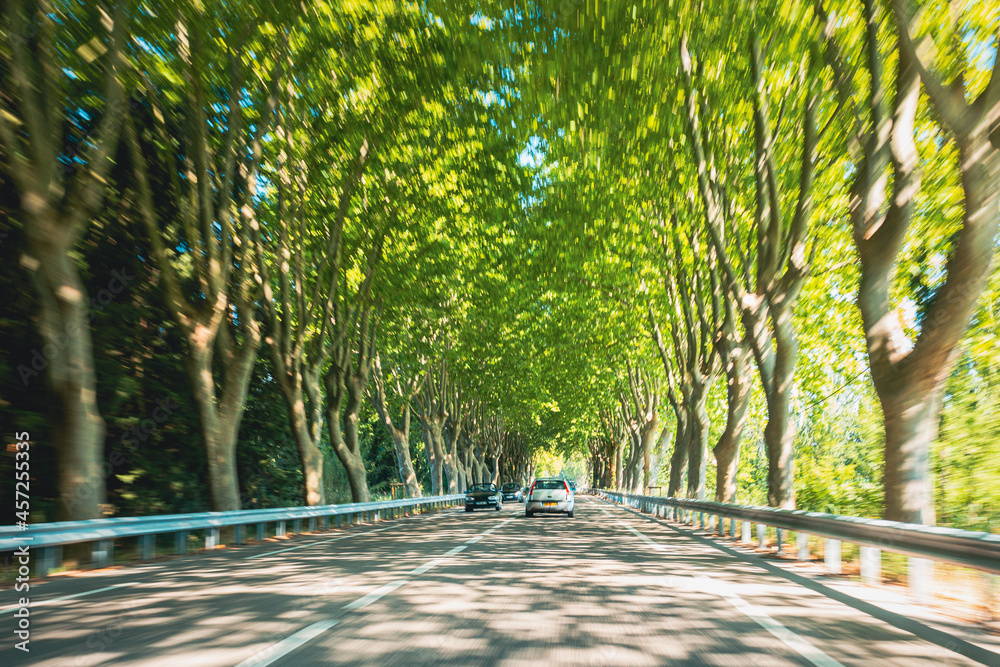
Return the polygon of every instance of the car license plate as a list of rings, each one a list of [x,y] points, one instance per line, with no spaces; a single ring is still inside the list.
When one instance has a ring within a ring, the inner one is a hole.
[[[548,507],[553,507],[557,505],[557,503],[555,502],[543,502],[543,506]]]

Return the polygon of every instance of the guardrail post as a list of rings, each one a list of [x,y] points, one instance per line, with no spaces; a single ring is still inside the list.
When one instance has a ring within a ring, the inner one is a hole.
[[[155,556],[155,535],[142,535],[140,538],[140,549],[141,559],[144,561],[152,560]]]
[[[862,546],[860,550],[861,570],[861,576],[863,581],[868,584],[875,585],[881,583],[881,552],[878,548],[872,547]]]
[[[842,574],[841,541],[834,539],[826,539],[824,549],[824,559],[827,573],[832,574]]]
[[[257,523],[257,542],[264,542],[266,532],[266,528],[265,523]]]
[[[240,524],[233,527],[233,541],[235,545],[243,545],[245,541],[245,529],[244,525]]]
[[[277,522],[276,526],[275,537],[281,537],[286,535],[286,521],[281,520]]]
[[[766,524],[757,523],[757,536],[759,548],[761,549],[765,548],[766,538]]]
[[[335,528],[340,529],[342,526],[342,515],[338,514],[336,515],[335,516]]]
[[[777,554],[783,554],[783,530],[780,528],[776,528],[776,534]]]
[[[293,520],[293,529],[292,534],[301,534],[301,519],[297,518]]]
[[[377,509],[373,514],[373,523],[377,523],[381,521],[381,512]]]
[[[742,540],[740,540],[744,543],[751,543],[751,521],[742,521]]]
[[[205,549],[210,551],[215,549],[219,545],[220,539],[220,529],[217,527],[210,527],[206,529],[205,536]]]
[[[316,523],[317,525],[316,517],[310,517],[309,520],[308,527],[308,531],[311,532],[315,532],[316,530]]]
[[[918,604],[927,604],[931,602],[934,596],[933,590],[934,586],[934,564],[932,560],[922,558],[908,557],[908,587],[911,595]]]
[[[41,577],[48,576],[49,573],[61,565],[62,557],[62,545],[55,545],[41,548],[41,556],[36,562],[36,576]]]
[[[186,553],[188,544],[188,531],[178,531],[174,534],[175,544],[175,554],[182,555]]]
[[[109,566],[113,560],[114,541],[110,539],[105,539],[94,542],[92,548],[92,563],[94,567],[101,568]]]
[[[322,530],[326,532],[329,528],[329,516],[325,514],[322,518]]]
[[[798,561],[806,561],[810,559],[809,544],[809,535],[805,533],[799,532],[797,535],[797,554],[796,556]]]

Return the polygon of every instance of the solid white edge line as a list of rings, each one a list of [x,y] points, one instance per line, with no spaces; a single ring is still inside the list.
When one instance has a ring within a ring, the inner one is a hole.
[[[264,667],[273,663],[314,638],[323,632],[337,624],[338,620],[322,620],[304,628],[284,639],[270,646],[248,659],[238,664],[237,667]]]
[[[455,555],[466,549],[467,547],[463,545],[454,548],[445,553],[443,557],[447,557]]]
[[[829,656],[806,639],[795,633],[774,619],[761,609],[747,602],[739,596],[725,589],[722,584],[713,578],[705,575],[700,575],[696,578],[703,582],[707,590],[726,600],[738,610],[761,626],[786,645],[817,667],[843,667],[843,665]],[[618,522],[643,541],[659,551],[664,548],[633,527],[622,522]]]
[[[82,597],[118,588],[134,585],[137,582],[127,582],[75,594],[31,603],[27,606],[30,608],[47,605],[53,603]],[[13,605],[0,611],[0,615],[12,612],[21,607],[18,605]]]
[[[734,593],[726,591],[720,586],[713,586],[715,592],[741,612],[817,667],[843,667],[842,663],[835,660],[804,638],[790,630],[758,607],[749,603]],[[712,581],[709,577],[698,577],[704,579]]]

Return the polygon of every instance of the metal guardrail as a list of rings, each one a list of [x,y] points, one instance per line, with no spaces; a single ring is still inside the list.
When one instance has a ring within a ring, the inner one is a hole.
[[[113,559],[114,539],[140,537],[140,557],[146,561],[155,557],[157,535],[173,533],[175,537],[175,553],[186,553],[190,531],[205,530],[205,549],[214,549],[219,543],[220,529],[234,527],[233,543],[245,543],[245,526],[256,525],[258,542],[265,538],[268,524],[275,524],[274,536],[287,535],[287,522],[293,522],[292,534],[301,532],[301,522],[306,519],[310,531],[316,530],[318,521],[326,531],[332,516],[339,528],[345,519],[349,525],[358,523],[363,515],[369,520],[380,521],[385,514],[394,517],[410,509],[429,507],[435,509],[454,505],[464,499],[464,493],[432,497],[332,505],[134,517],[121,517],[81,521],[56,522],[30,525],[25,529],[15,526],[0,526],[0,552],[10,552],[27,545],[30,550],[41,549],[41,558],[34,558],[36,576],[44,576],[61,564],[63,545],[93,542],[91,562],[99,568],[110,564]]]
[[[926,600],[930,594],[933,570],[931,560],[975,568],[991,574],[1000,574],[1000,535],[949,528],[776,508],[732,505],[713,502],[640,495],[597,489],[598,496],[643,511],[694,525],[696,520],[703,529],[718,520],[718,533],[725,536],[724,519],[731,519],[731,536],[736,539],[736,520],[742,521],[742,542],[750,542],[751,523],[757,524],[757,542],[764,547],[767,526],[776,527],[778,552],[782,551],[782,530],[797,532],[798,560],[809,559],[809,535],[826,538],[824,557],[828,572],[841,574],[841,541],[861,545],[861,577],[872,584],[881,580],[881,550],[910,556],[908,584],[917,599]]]

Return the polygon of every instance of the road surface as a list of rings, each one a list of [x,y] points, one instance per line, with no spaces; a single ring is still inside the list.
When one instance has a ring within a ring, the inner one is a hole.
[[[580,495],[574,519],[558,516],[524,517],[522,504],[508,503],[501,512],[449,510],[392,521],[56,579],[32,587],[30,656],[14,649],[13,590],[0,591],[0,625],[4,626],[0,665],[85,667],[104,664],[167,667],[362,665],[438,666],[717,665],[787,666],[896,665],[903,667],[1000,663],[1000,656],[932,631],[929,641],[903,619],[883,618],[803,583],[758,559],[713,544],[710,540],[595,498]]]

